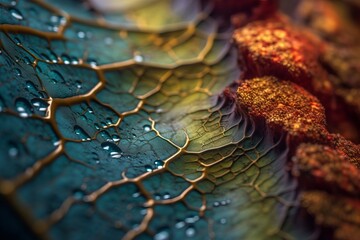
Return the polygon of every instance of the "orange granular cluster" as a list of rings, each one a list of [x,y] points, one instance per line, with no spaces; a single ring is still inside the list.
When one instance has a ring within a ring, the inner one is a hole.
[[[314,138],[319,138],[325,131],[325,118],[324,109],[318,100],[304,89],[291,82],[280,80],[274,77],[265,76],[267,77],[256,78],[245,81],[237,90],[239,103],[242,107],[249,110],[252,115],[264,117],[269,124],[280,126],[285,130],[293,135],[302,135],[300,136],[310,135]]]
[[[275,76],[282,79],[290,80],[298,84],[311,91],[332,92],[331,85],[327,78],[326,74],[319,64],[318,61],[323,45],[314,36],[291,25],[284,16],[279,14],[268,19],[257,21],[248,24],[244,27],[236,30],[234,36],[235,41],[238,46],[239,52],[242,57],[245,64],[245,78],[258,77],[269,75]]]
[[[360,170],[356,168],[342,151],[336,150],[327,146],[315,144],[302,144],[297,148],[295,157],[294,159],[297,166],[297,170],[303,178],[307,181],[311,188],[324,188],[331,192],[339,192],[354,196],[360,196]]]

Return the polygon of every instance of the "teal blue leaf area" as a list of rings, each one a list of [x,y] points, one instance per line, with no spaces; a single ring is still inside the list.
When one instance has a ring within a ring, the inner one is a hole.
[[[236,82],[240,75],[236,51],[231,43],[232,29],[211,14],[211,4],[204,1],[177,0],[135,1],[129,5],[120,2],[120,11],[104,13],[98,1],[19,0],[15,1],[0,1],[0,209],[6,209],[7,218],[0,218],[0,236],[6,239],[16,238],[27,239],[156,239],[306,239],[314,234],[299,214],[297,183],[286,170],[288,151],[286,136],[275,134],[266,124],[247,115],[236,103]]]

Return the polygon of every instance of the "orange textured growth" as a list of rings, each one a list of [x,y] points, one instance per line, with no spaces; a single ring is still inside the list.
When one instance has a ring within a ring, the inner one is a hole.
[[[344,153],[323,145],[307,144],[301,144],[296,151],[296,155],[294,159],[299,176],[308,183],[309,188],[319,188],[328,190],[329,192],[338,193],[345,193],[354,196],[360,196],[360,170],[355,167]]]
[[[334,229],[334,239],[349,240],[357,239],[357,236],[360,236],[360,201],[347,198],[333,196],[323,192],[312,191],[303,193],[302,198],[302,204],[307,210],[310,214],[314,215],[316,220],[317,224]]]
[[[310,91],[318,91],[328,93],[332,91],[331,85],[326,74],[318,62],[321,50],[324,46],[312,35],[291,25],[287,19],[281,15],[277,15],[267,20],[253,22],[242,28],[237,29],[234,34],[234,38],[239,50],[239,54],[243,59],[245,67],[245,78],[260,77],[270,75],[295,82]],[[316,81],[313,80],[316,76]]]
[[[269,124],[279,126],[288,132],[293,135],[299,135],[303,136],[310,135],[318,139],[325,131],[325,118],[324,109],[318,100],[304,89],[291,82],[279,80],[277,78],[268,76],[266,77],[250,79],[241,84],[237,91],[239,103],[241,107],[247,109],[250,113],[252,115],[264,117]]]

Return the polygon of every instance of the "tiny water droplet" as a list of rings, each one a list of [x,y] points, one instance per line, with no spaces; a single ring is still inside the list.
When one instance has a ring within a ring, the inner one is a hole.
[[[84,39],[86,35],[85,32],[81,31],[80,30],[77,34],[78,38],[83,39]]]
[[[144,61],[144,57],[139,54],[134,54],[134,60],[135,62],[139,62],[139,63]]]
[[[228,221],[224,218],[221,218],[220,221],[221,224],[226,224],[227,222]]]
[[[50,77],[52,81],[55,85],[57,83],[61,83],[65,82],[65,80],[62,74],[59,72],[55,70],[52,70],[50,73]]]
[[[24,98],[17,98],[15,102],[16,109],[21,117],[26,117],[30,116],[33,112],[33,109],[29,101]]]
[[[181,228],[185,227],[186,224],[184,223],[186,222],[180,221],[176,223],[175,226],[177,229],[181,229]]]
[[[163,168],[164,162],[160,160],[156,160],[154,163],[157,169],[159,169]]]
[[[22,74],[20,69],[16,68],[14,69],[16,76],[21,76]]]
[[[168,240],[170,236],[169,232],[165,230],[159,232],[154,236],[154,240]]]
[[[89,58],[88,60],[87,58],[87,62],[91,65],[90,66],[94,67],[97,66],[97,61],[94,59]]]
[[[113,136],[112,134],[112,139],[115,143],[116,142],[120,141],[120,137],[118,135],[114,134]]]
[[[74,131],[76,135],[80,135],[78,136],[80,137],[82,141],[88,141],[92,139],[90,137],[80,126],[76,125],[74,127]]]
[[[145,165],[145,170],[148,172],[152,172],[153,170],[152,166],[148,165]]]
[[[195,229],[192,227],[190,227],[186,229],[185,233],[187,237],[194,237],[196,233]]]
[[[82,82],[78,81],[75,82],[77,89],[81,89],[82,87]]]
[[[220,205],[220,203],[216,201],[216,202],[213,203],[214,208],[215,207],[219,207]]]
[[[62,54],[61,57],[62,61],[63,59],[64,64],[70,64],[71,62],[70,63],[71,60],[69,56],[65,54]]]
[[[42,112],[46,111],[49,105],[47,102],[41,99],[37,98],[33,99],[32,98],[31,102],[34,107],[36,107],[37,110]]]
[[[81,190],[76,190],[73,192],[73,196],[76,200],[80,200],[83,199],[83,198],[85,195],[83,191]]]
[[[104,40],[105,44],[107,45],[111,45],[113,43],[113,39],[110,37],[106,37]]]
[[[163,196],[163,199],[166,200],[171,198],[171,195],[169,193],[165,193]]]
[[[111,142],[103,142],[101,145],[101,146],[104,150],[108,151],[110,156],[112,157],[110,158],[121,158],[122,156],[122,152],[120,148],[115,144]]]
[[[136,192],[132,194],[132,196],[133,198],[137,198],[141,195],[140,192]]]
[[[144,125],[143,128],[145,132],[149,132],[151,130],[151,126],[149,125]]]
[[[21,12],[18,10],[14,8],[13,8],[9,10],[11,11],[10,12],[12,16],[13,17],[18,20],[23,20],[24,18]]]
[[[10,147],[8,151],[8,155],[13,158],[18,156],[19,151],[15,144],[11,143],[10,142]]]
[[[184,220],[186,221],[184,222],[191,224],[196,222],[201,218],[199,216],[195,215],[196,216],[188,217]]]
[[[16,44],[17,45],[21,45],[21,42],[19,38],[15,37],[14,40]]]

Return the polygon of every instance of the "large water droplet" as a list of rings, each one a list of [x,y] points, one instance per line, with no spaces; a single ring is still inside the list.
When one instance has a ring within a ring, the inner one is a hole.
[[[24,98],[17,98],[15,102],[15,106],[17,111],[18,111],[20,116],[23,117],[27,117],[33,114],[33,109],[29,101]]]
[[[13,8],[11,9],[10,10],[11,16],[20,21],[24,19],[24,18],[21,12],[18,10],[14,8]]]

